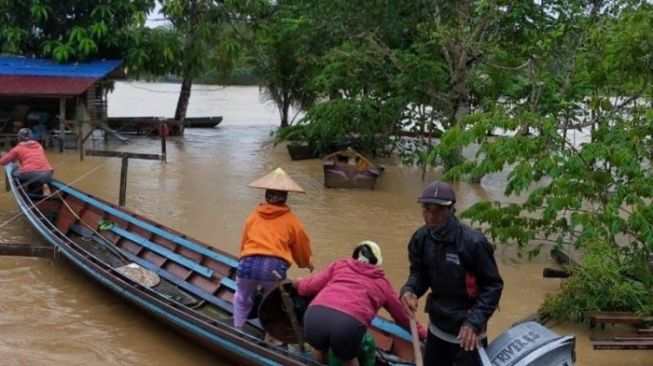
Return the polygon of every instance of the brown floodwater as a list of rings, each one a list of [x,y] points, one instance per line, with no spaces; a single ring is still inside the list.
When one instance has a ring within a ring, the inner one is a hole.
[[[337,258],[348,256],[354,244],[365,239],[377,241],[383,248],[385,270],[394,285],[399,288],[407,276],[406,248],[409,237],[421,223],[420,210],[415,200],[424,185],[420,169],[401,166],[396,160],[384,159],[386,170],[373,191],[334,190],[324,188],[321,162],[317,160],[291,161],[284,146],[270,144],[270,134],[276,122],[275,110],[259,101],[257,88],[207,88],[195,90],[188,115],[221,114],[226,120],[216,129],[188,130],[184,138],[172,138],[168,146],[168,163],[130,160],[126,205],[134,211],[237,255],[242,224],[255,205],[262,200],[263,192],[245,185],[281,165],[305,190],[307,194],[291,194],[288,203],[303,221],[312,240],[316,267],[320,268]],[[98,285],[65,261],[0,256],[0,365],[229,365],[216,356],[193,344]],[[512,248],[498,248],[497,257],[505,287],[499,310],[491,319],[489,330],[491,340],[513,323],[534,313],[546,295],[559,287],[560,280],[542,278],[542,268],[555,265],[545,254],[531,262],[518,258]],[[82,190],[117,203],[120,169],[120,159],[87,157],[82,163],[75,151],[51,152],[47,155],[55,167],[57,178]],[[172,115],[178,86],[166,84],[117,84],[111,115]],[[653,353],[649,351],[593,351],[589,342],[589,334],[601,334],[600,330],[590,331],[587,325],[558,324],[553,326],[554,332],[577,335],[577,365],[653,365]],[[22,217],[10,194],[2,192],[0,196],[0,242],[39,243],[40,239]],[[503,196],[504,176],[488,176],[481,185],[457,184],[458,208],[463,209],[480,200],[508,200]],[[161,145],[155,138],[132,138],[129,144],[110,142],[107,149],[158,154]],[[427,172],[427,181],[438,178],[441,172],[437,169]],[[99,140],[88,143],[87,148],[106,148]],[[293,269],[290,276],[305,276],[307,271]]]

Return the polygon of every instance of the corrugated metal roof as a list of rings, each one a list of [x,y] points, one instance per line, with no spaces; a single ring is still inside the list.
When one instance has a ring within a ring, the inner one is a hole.
[[[96,81],[102,78],[120,66],[121,60],[106,60],[81,63],[71,63],[61,64],[45,59],[29,58],[9,56],[0,56],[0,96],[27,96],[50,97],[76,96],[82,94]]]
[[[82,63],[70,63],[60,64],[47,59],[29,58],[9,56],[0,56],[0,75],[16,75],[39,76],[58,76],[62,77],[101,78],[121,65],[121,60],[105,60]]]
[[[75,96],[82,94],[98,80],[94,78],[82,78],[39,76],[26,76],[0,75],[0,97],[15,96],[40,97],[52,97]]]

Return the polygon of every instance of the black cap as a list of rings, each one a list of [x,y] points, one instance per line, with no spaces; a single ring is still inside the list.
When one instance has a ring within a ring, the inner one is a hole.
[[[451,206],[456,202],[455,193],[452,187],[448,184],[444,182],[438,181],[434,181],[426,187],[423,191],[422,195],[418,198],[417,203],[432,203],[444,206]]]

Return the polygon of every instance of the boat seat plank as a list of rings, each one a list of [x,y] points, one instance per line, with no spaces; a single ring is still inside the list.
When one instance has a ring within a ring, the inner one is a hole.
[[[237,268],[238,264],[238,260],[222,254],[177,235],[175,235],[140,219],[129,215],[128,214],[85,194],[55,180],[52,180],[51,185],[60,190],[91,205],[96,207],[131,224],[139,227],[182,246],[200,253],[212,259],[225,264],[233,268]]]
[[[412,335],[406,330],[401,327],[395,323],[377,316],[372,320],[372,326],[376,327],[380,330],[384,332],[398,336],[398,337],[412,343]]]
[[[207,278],[212,278],[214,271],[168,249],[148,240],[141,236],[114,225],[108,230],[128,240],[138,244],[179,264],[182,265]]]
[[[132,253],[123,251],[123,252],[127,258],[143,267],[156,273],[163,278],[182,288],[183,288],[195,295],[202,297],[207,301],[230,313],[233,311],[233,305],[188,282],[160,267],[143,259]],[[97,242],[103,241],[97,235],[88,229],[84,228],[79,225],[71,225],[70,229],[79,235],[90,238]],[[227,277],[223,277],[220,282],[220,284],[235,291],[236,285],[235,281]],[[259,323],[258,327],[261,327]]]
[[[193,294],[198,296],[210,303],[217,306],[228,313],[233,314],[233,305],[230,303],[213,295],[193,284],[185,281],[163,269],[143,260],[131,253],[126,253],[127,257],[136,263],[147,269],[151,270],[156,273],[161,277],[186,290]],[[249,319],[247,322],[258,329],[262,329],[262,325],[258,319]],[[221,279],[227,283],[234,282],[233,280],[226,278]]]
[[[220,282],[221,285],[235,291],[236,289],[236,282],[232,279],[227,277],[223,277]]]

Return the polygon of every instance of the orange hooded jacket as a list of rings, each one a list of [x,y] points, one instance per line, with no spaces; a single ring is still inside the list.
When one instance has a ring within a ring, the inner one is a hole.
[[[311,264],[312,254],[309,239],[303,228],[301,221],[293,214],[288,206],[262,203],[250,215],[246,222],[242,232],[240,257],[256,255],[262,255],[278,257],[283,259],[290,264],[295,263],[301,268],[306,268]]]

